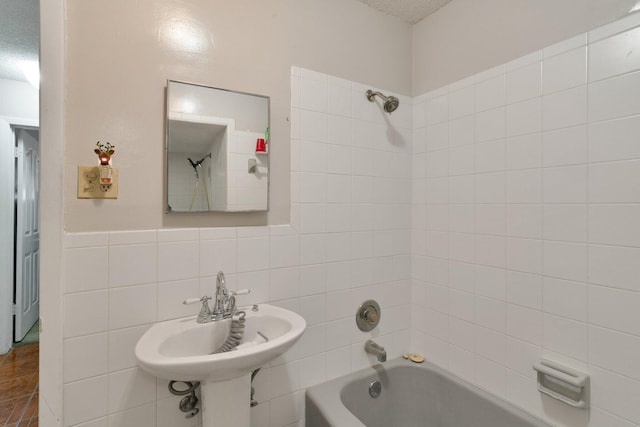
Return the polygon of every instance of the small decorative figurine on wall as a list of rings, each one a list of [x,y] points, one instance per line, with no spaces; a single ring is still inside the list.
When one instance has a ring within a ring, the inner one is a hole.
[[[96,144],[97,147],[94,151],[98,156],[100,163],[100,185],[110,185],[112,182],[112,169],[110,163],[112,155],[115,153],[115,146],[108,142],[104,143],[102,143],[99,140]]]

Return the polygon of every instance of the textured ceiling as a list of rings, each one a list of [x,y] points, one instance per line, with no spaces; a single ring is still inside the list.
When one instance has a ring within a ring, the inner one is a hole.
[[[359,1],[388,14],[398,17],[411,24],[417,23],[419,21],[451,1],[452,0],[359,0]]]
[[[38,61],[39,55],[39,23],[38,0],[0,0],[0,79],[27,81],[18,64],[23,60]]]

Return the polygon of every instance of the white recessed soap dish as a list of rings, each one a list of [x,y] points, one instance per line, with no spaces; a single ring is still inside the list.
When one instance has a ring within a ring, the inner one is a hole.
[[[542,393],[561,401],[573,407],[585,409],[589,407],[589,393],[590,379],[589,375],[583,373],[566,367],[554,362],[543,359],[533,364],[533,369],[537,371],[537,380],[538,390]]]

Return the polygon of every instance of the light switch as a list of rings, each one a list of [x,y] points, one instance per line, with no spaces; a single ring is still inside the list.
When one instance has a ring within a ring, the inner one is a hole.
[[[78,166],[77,191],[77,198],[82,199],[94,198],[95,199],[116,199],[118,194],[118,171],[116,168],[112,168],[112,183],[109,185],[100,184],[99,173],[99,166]]]

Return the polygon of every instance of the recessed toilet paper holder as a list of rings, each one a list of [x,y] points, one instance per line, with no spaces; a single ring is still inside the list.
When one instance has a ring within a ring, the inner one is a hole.
[[[533,364],[533,368],[537,373],[537,387],[540,392],[545,394],[573,407],[585,409],[589,407],[590,379],[589,375],[566,367],[552,361],[543,359]]]

